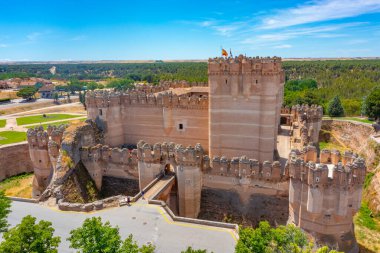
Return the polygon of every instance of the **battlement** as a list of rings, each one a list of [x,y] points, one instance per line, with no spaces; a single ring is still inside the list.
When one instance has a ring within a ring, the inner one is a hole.
[[[323,110],[322,106],[316,105],[310,105],[312,106],[306,105],[296,105],[292,106],[291,111],[290,113],[293,115],[294,119],[299,121],[300,122],[305,121],[308,123],[317,121],[321,121],[323,116]]]
[[[283,72],[282,67],[282,61],[280,57],[248,57],[241,55],[237,57],[230,57],[226,58],[222,57],[210,58],[208,62],[208,71],[209,75],[218,75],[227,73],[231,75],[245,74],[249,74],[254,73],[262,75],[273,75],[278,74]]]
[[[309,147],[308,147],[301,151],[297,150],[292,150],[289,156],[289,159],[286,166],[289,170],[289,177],[314,187],[322,186],[327,187],[332,185],[345,188],[354,185],[361,185],[364,183],[366,171],[366,167],[364,159],[351,152],[347,151],[341,156],[340,152],[336,150],[322,150],[319,157],[316,156],[316,151]]]
[[[45,149],[47,150],[49,146],[49,142],[55,142],[59,145],[61,144],[63,133],[66,127],[65,125],[61,125],[58,127],[49,125],[46,132],[42,126],[35,127],[34,129],[32,128],[28,129],[27,134],[27,139],[29,146],[29,148],[34,149]]]
[[[83,146],[80,151],[81,155],[81,160],[85,162],[90,161],[97,162],[100,160],[117,164],[137,164],[137,148],[131,151],[125,148],[112,148],[106,145],[98,144],[94,146]]]
[[[156,107],[184,108],[189,109],[208,109],[208,96],[189,96],[185,94],[179,96],[169,91],[165,92],[161,92],[157,94],[153,93],[146,93],[145,91],[135,90],[123,92],[120,92],[108,90],[95,90],[97,91],[86,92],[86,103],[88,107],[93,107],[102,108],[114,106],[133,106]]]
[[[283,181],[287,180],[287,174],[286,170],[282,170],[281,165],[278,161],[271,162],[265,161],[262,163],[255,159],[250,159],[245,156],[238,157],[234,157],[230,159],[225,156],[215,156],[211,159],[207,156],[203,156],[203,169],[204,173],[208,174],[231,177],[246,178],[261,180],[272,181]]]
[[[196,165],[200,166],[202,163],[202,158],[204,154],[204,151],[202,147],[199,143],[194,146],[183,147],[182,145],[173,143],[158,143],[151,145],[141,140],[137,145],[138,160],[151,163],[159,163],[163,160],[165,160],[173,158],[177,164],[182,165]]]

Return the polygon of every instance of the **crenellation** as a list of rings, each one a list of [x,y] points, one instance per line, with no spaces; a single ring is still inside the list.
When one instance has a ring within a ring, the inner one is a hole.
[[[121,92],[117,92],[109,90],[96,90],[94,91],[90,91],[86,93],[86,103],[87,107],[92,108],[107,108],[115,106],[135,106],[164,107],[169,108],[203,109],[207,109],[208,105],[208,96],[198,96],[194,95],[190,96],[185,94],[179,96],[170,91],[161,92],[157,94],[155,93],[147,93],[143,91],[136,90]]]
[[[351,152],[345,152],[343,156],[336,150],[322,150],[319,157],[315,157],[311,160],[305,159],[305,151],[293,150],[290,155],[286,166],[288,167],[290,179],[289,192],[289,222],[296,224],[308,232],[312,233],[317,240],[331,246],[329,241],[325,241],[325,238],[333,237],[337,234],[346,234],[355,242],[352,232],[352,217],[358,210],[360,206],[362,187],[365,179],[366,167],[363,159]],[[338,237],[335,240],[341,250],[352,250],[353,245],[345,239]]]

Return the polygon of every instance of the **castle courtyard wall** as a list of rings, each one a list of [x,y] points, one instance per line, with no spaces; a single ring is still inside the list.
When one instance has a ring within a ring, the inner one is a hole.
[[[143,139],[150,143],[165,142],[170,142],[181,143],[184,145],[190,145],[196,143],[200,143],[207,151],[208,143],[208,115],[207,102],[205,106],[164,106],[156,104],[152,105],[148,104],[142,104],[140,99],[135,105],[125,102],[122,97],[115,105],[111,103],[106,105],[88,106],[88,117],[96,122],[104,128],[104,141],[108,146],[116,147],[125,144],[136,144]]]
[[[27,172],[33,172],[33,165],[29,155],[29,146],[27,142],[21,142],[23,143],[12,144],[8,145],[0,146],[0,181],[12,176]]]

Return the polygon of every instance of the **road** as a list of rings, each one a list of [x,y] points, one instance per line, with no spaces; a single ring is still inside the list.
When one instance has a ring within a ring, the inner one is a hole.
[[[128,206],[113,208],[91,213],[64,212],[36,204],[13,201],[10,214],[8,218],[9,223],[13,226],[19,223],[23,217],[30,214],[38,219],[44,219],[52,222],[55,229],[55,235],[61,236],[61,243],[58,252],[76,252],[69,248],[69,244],[66,240],[71,230],[80,226],[86,218],[97,216],[101,217],[103,221],[109,221],[111,225],[119,227],[122,239],[125,239],[129,234],[133,234],[134,238],[140,245],[144,243],[150,242],[156,245],[156,253],[179,253],[188,246],[198,249],[206,249],[210,252],[219,253],[233,253],[236,241],[232,230],[207,226],[177,222],[173,222],[160,206],[149,205],[145,202]]]

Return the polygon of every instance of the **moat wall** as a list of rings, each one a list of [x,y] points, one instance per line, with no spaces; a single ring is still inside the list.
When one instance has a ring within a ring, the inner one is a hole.
[[[0,146],[0,181],[12,176],[27,172],[33,172],[33,166],[29,154],[29,146],[27,142],[21,142],[23,143],[12,144],[8,145]]]

